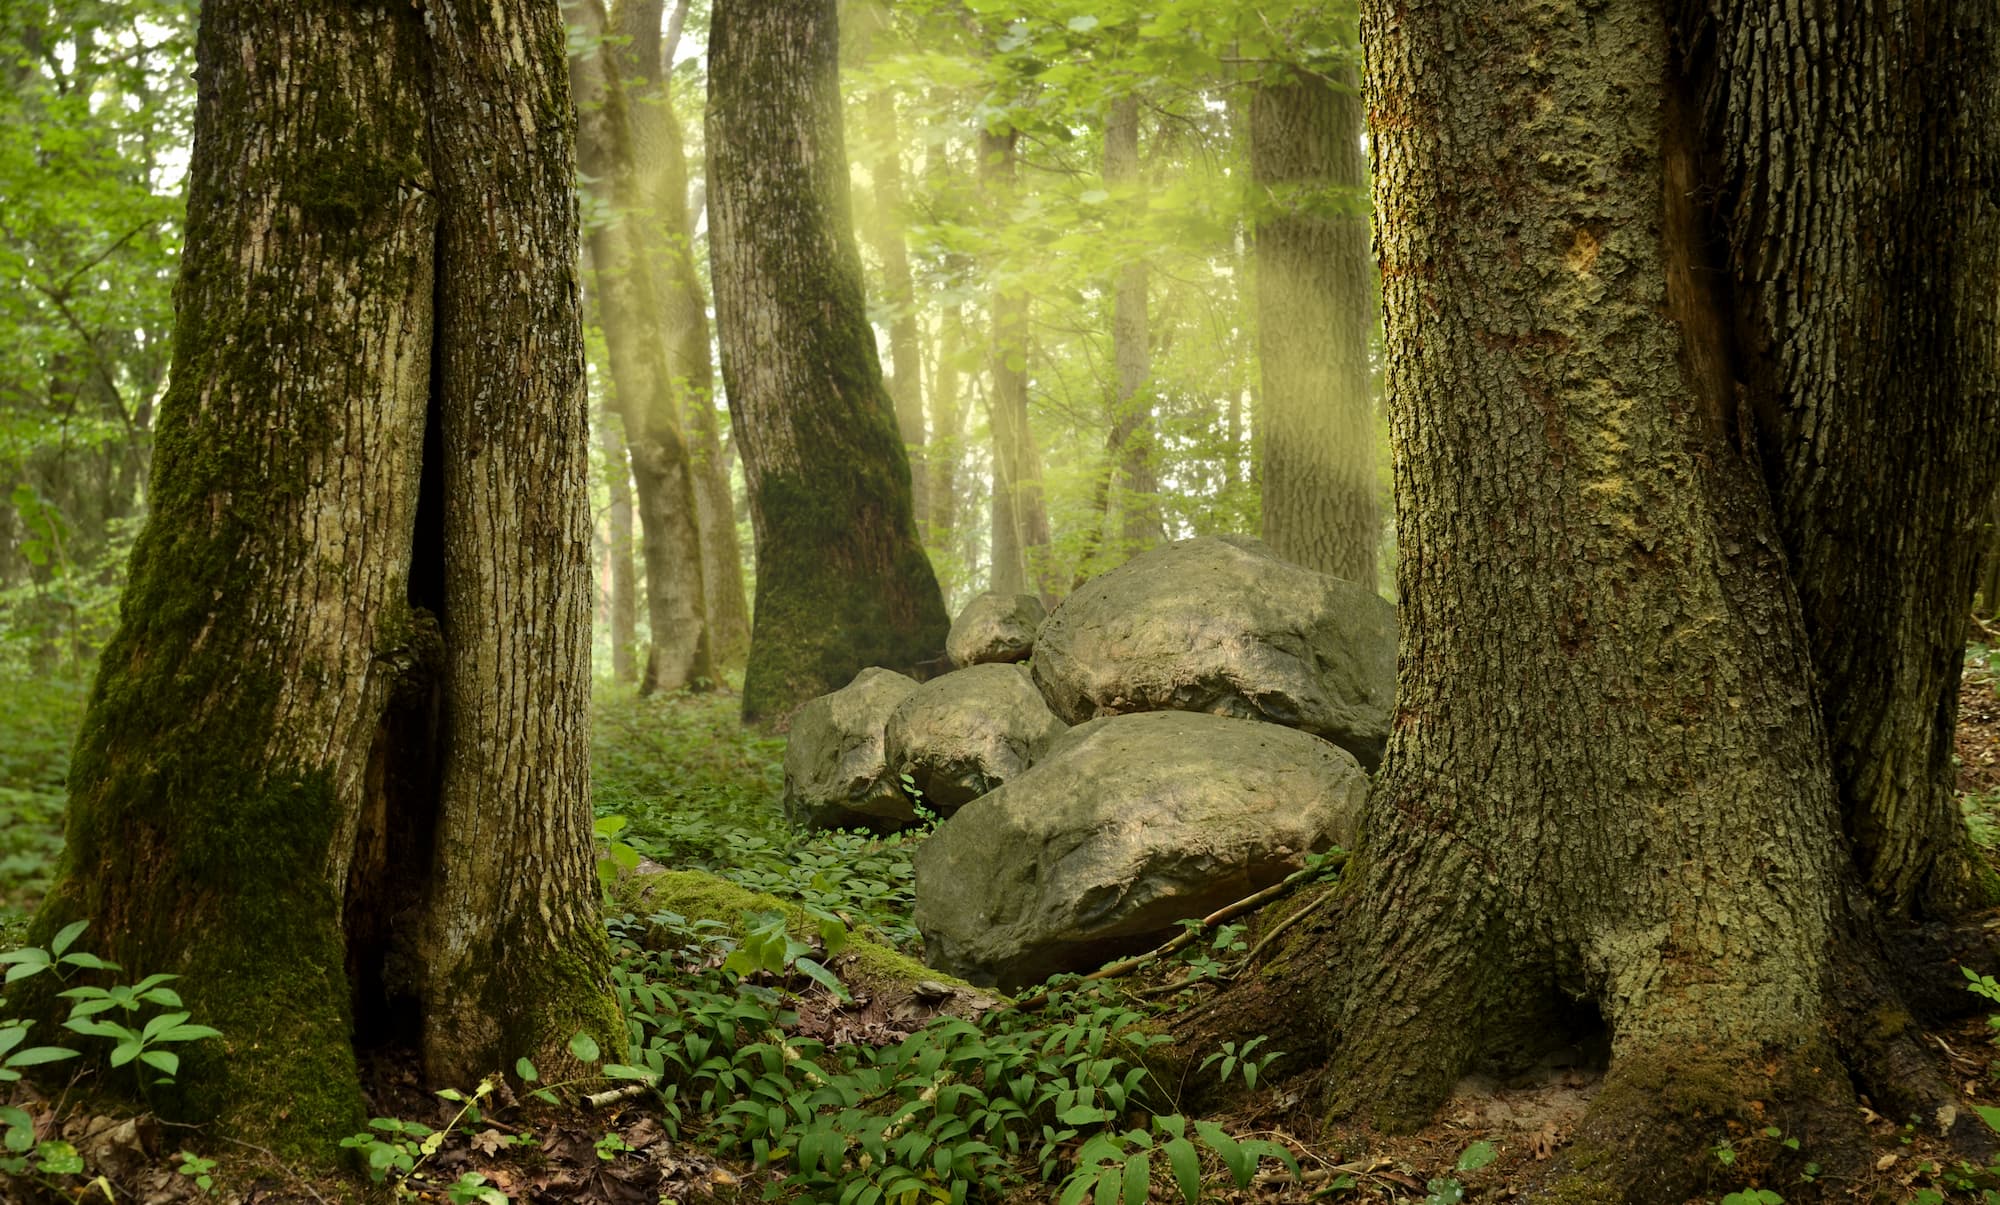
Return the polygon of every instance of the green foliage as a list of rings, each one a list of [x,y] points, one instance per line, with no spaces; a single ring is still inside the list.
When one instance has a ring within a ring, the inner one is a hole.
[[[110,1043],[104,1061],[110,1069],[132,1066],[142,1092],[150,1084],[170,1083],[179,1070],[179,1054],[170,1048],[221,1036],[214,1028],[192,1023],[177,992],[167,985],[178,977],[153,973],[133,983],[77,984],[55,993],[55,998],[71,1001],[63,1029]],[[77,920],[58,931],[46,947],[17,947],[0,952],[1,982],[10,986],[45,974],[65,983],[88,976],[107,976],[122,969],[116,964],[74,946],[89,922]],[[81,1156],[65,1141],[36,1138],[33,1117],[17,1105],[0,1105],[0,1175],[75,1175],[85,1170]],[[0,1086],[19,1083],[34,1069],[79,1058],[81,1051],[65,1046],[28,1043],[38,1023],[8,1015],[6,998],[0,996]]]
[[[60,848],[69,749],[84,703],[83,685],[60,677],[33,678],[0,672],[0,945],[5,945],[10,921],[23,920],[39,901]]]

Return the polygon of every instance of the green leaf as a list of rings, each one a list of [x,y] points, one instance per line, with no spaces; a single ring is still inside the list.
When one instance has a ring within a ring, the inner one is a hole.
[[[1112,1120],[1114,1115],[1110,1110],[1088,1105],[1076,1105],[1064,1110],[1058,1114],[1058,1119],[1066,1125],[1081,1126],[1101,1123]]]
[[[1474,1171],[1489,1166],[1498,1156],[1498,1150],[1492,1142],[1481,1140],[1468,1146],[1457,1161],[1456,1171]]]
[[[1169,1163],[1186,1205],[1198,1205],[1201,1183],[1199,1156],[1195,1147],[1185,1137],[1175,1136],[1163,1146]]]
[[[53,955],[61,955],[87,927],[88,919],[75,921],[63,927],[51,940],[49,950]]]
[[[1995,1132],[2000,1132],[2000,1107],[1975,1105],[1974,1108],[1984,1122]]]
[[[179,1062],[178,1055],[170,1051],[158,1050],[146,1050],[138,1056],[142,1062],[159,1070],[169,1077],[177,1075]]]
[[[165,1042],[183,1042],[222,1037],[221,1031],[205,1025],[195,1024],[186,1024],[173,1027],[159,1034],[157,1040]]]
[[[22,1067],[46,1064],[74,1057],[79,1053],[75,1050],[59,1047],[34,1047],[19,1051],[4,1061],[7,1067]]]
[[[1144,1152],[1139,1152],[1129,1159],[1124,1166],[1123,1185],[1123,1205],[1145,1205],[1150,1181],[1150,1156]]]
[[[517,1060],[516,1067],[517,1076],[525,1082],[532,1083],[539,1080],[539,1075],[535,1066],[528,1058],[522,1057]]]
[[[1070,31],[1078,33],[1086,33],[1096,28],[1100,23],[1100,19],[1093,15],[1086,14],[1070,18],[1066,24]]]
[[[581,1062],[594,1063],[600,1059],[601,1051],[596,1041],[587,1033],[579,1032],[569,1040],[568,1047],[571,1054]]]

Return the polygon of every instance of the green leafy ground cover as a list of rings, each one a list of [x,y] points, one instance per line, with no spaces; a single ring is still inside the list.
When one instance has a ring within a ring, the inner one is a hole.
[[[183,1201],[225,1199],[255,1180],[290,1179],[300,1198],[471,1202],[765,1200],[863,1205],[1009,1201],[1058,1203],[1358,1200],[1443,1203],[1507,1196],[1547,1152],[1518,1134],[1448,1120],[1406,1141],[1334,1133],[1304,1144],[1312,1102],[1285,1082],[1286,1056],[1253,1035],[1192,1066],[1150,1057],[1173,984],[1210,979],[1255,936],[1253,917],[1207,930],[1129,981],[1060,981],[1018,1006],[986,999],[969,1008],[887,1010],[877,984],[917,973],[909,853],[923,837],[795,833],[778,818],[781,742],[741,732],[730,695],[638,700],[607,689],[597,703],[594,784],[608,878],[607,923],[618,957],[614,984],[629,1027],[625,1050],[602,1050],[581,1034],[572,1049],[594,1072],[565,1084],[546,1083],[530,1063],[445,1092],[378,1086],[370,1128],[344,1139],[359,1176],[277,1167],[225,1143],[156,1144],[149,1165],[112,1176],[74,1136],[90,1080],[41,1096],[0,1081],[9,1133],[0,1198]],[[18,684],[0,691],[0,804],[8,810],[0,891],[16,917],[34,901],[57,846],[64,752],[82,695],[74,687]],[[1981,1200],[1991,1173],[1924,1152],[1907,1132],[1884,1137],[1904,1153],[1891,1201]],[[1797,1153],[1796,1138],[1745,1133],[1716,1157],[1728,1201],[1812,1200],[1812,1185],[1763,1174],[1762,1146]],[[0,1041],[29,1076],[50,1048],[89,1032],[41,1033],[17,1022]],[[1222,1082],[1236,1095],[1228,1115],[1195,1116],[1182,1108],[1187,1076]],[[1974,742],[2000,777],[2000,706],[1969,709]],[[1997,831],[1988,789],[1969,789],[1966,806],[1980,836]],[[2000,704],[1979,649],[1967,696]],[[170,1012],[175,1040],[203,1041],[201,1018]],[[635,891],[629,863],[642,856],[669,868]],[[132,1059],[167,1060],[134,1023]]]

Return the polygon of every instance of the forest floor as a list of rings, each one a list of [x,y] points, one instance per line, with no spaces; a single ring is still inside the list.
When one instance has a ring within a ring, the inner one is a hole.
[[[1001,1176],[970,1199],[1038,1203],[1189,1201],[1181,1159],[1199,1158],[1200,1201],[1233,1204],[1338,1201],[1447,1205],[1518,1197],[1557,1154],[1595,1092],[1600,1072],[1581,1057],[1502,1083],[1469,1077],[1426,1130],[1402,1137],[1317,1126],[1314,1093],[1284,1075],[1282,1057],[1252,1089],[1241,1082],[1223,1111],[1188,1120],[1186,1151],[1169,1150],[1178,1117],[1146,1127],[1143,1108],[1108,1109],[1086,1080],[1117,1082],[1127,1071],[1104,1045],[1107,1034],[1160,1018],[1163,980],[1199,974],[1256,936],[1255,918],[1218,928],[1175,958],[1113,983],[1066,985],[1034,1012],[979,1003],[968,1021],[939,1018],[939,1002],[861,990],[848,955],[815,939],[766,955],[761,971],[724,965],[759,919],[668,915],[610,921],[635,1036],[682,1069],[674,1092],[594,1082],[552,1104],[517,1097],[502,1083],[471,1106],[424,1089],[405,1058],[374,1058],[363,1068],[375,1123],[350,1144],[386,1170],[378,1180],[304,1172],[222,1137],[90,1107],[87,1079],[46,1096],[0,1084],[0,1105],[26,1106],[44,1143],[24,1175],[0,1179],[0,1200],[271,1203],[372,1201],[673,1203],[775,1199],[844,1205],[954,1201],[951,1181]],[[886,945],[920,948],[909,919],[911,838],[791,834],[775,817],[782,743],[741,732],[731,696],[639,701],[608,691],[598,704],[594,777],[597,810],[619,854],[695,869],[840,920]],[[1797,1151],[1782,1183],[1733,1172],[1794,1139],[1750,1127],[1716,1148],[1715,1197],[1723,1205],[1775,1205],[1791,1197],[1929,1203],[1981,1199],[1950,1151],[1862,1104],[1862,1118],[1879,1148],[1868,1178],[1834,1188],[1817,1178],[1810,1151]],[[59,723],[0,692],[0,783],[0,949],[8,948],[46,873],[60,801]],[[1961,790],[1974,838],[1991,858],[2000,842],[2000,653],[1969,649],[1957,737]],[[1071,1093],[1029,1118],[1009,1115],[998,1092],[945,1099],[950,1069],[996,1059]],[[2000,1104],[2000,1054],[1985,1020],[1931,1036],[1963,1085],[1966,1105]],[[843,1172],[815,1168],[806,1088],[819,1086],[818,1113],[846,1112],[890,1142],[879,1163],[852,1146]],[[798,964],[816,957],[857,989],[840,1001]],[[800,1080],[783,1064],[802,1057],[829,1077]]]

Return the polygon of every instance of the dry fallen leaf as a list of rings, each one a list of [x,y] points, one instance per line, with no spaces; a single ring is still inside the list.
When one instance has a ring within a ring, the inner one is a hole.
[[[1876,1163],[1876,1169],[1879,1171],[1889,1170],[1899,1159],[1899,1154],[1892,1152],[1879,1158]]]
[[[490,1157],[507,1144],[507,1138],[497,1130],[489,1128],[472,1137],[470,1144],[473,1148]]]

